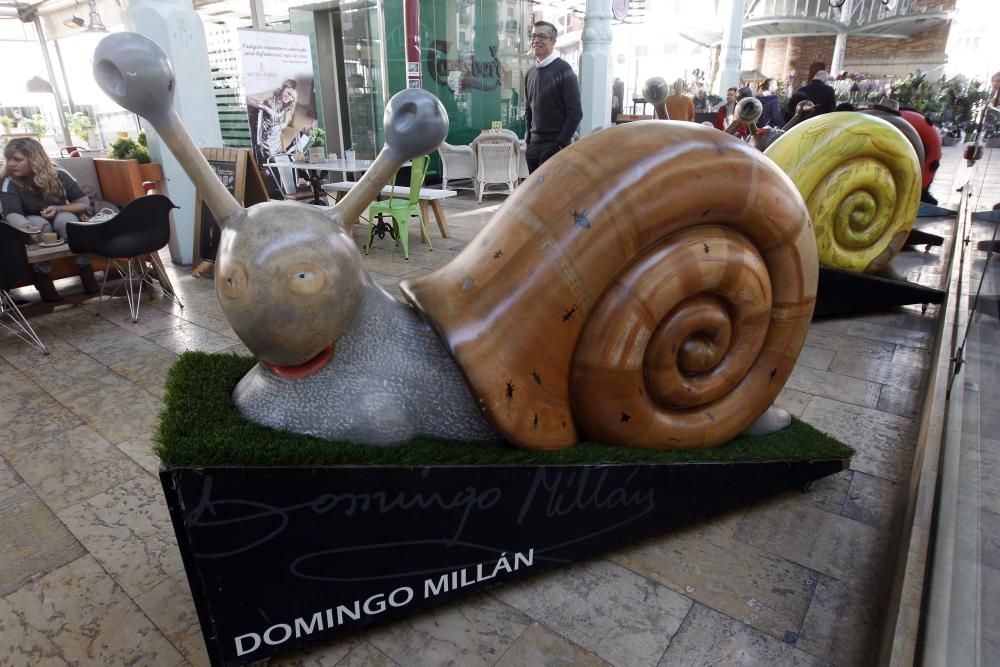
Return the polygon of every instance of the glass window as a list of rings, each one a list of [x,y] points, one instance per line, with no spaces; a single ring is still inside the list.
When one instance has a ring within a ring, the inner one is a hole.
[[[382,38],[378,9],[375,2],[362,3],[351,3],[356,6],[341,5],[341,18],[343,47],[344,77],[348,115],[348,120],[344,129],[349,138],[348,142],[360,159],[373,159],[381,148],[383,141],[382,119],[385,106],[382,77]]]
[[[439,97],[450,115],[449,143],[467,144],[484,129],[490,129],[495,121],[524,137],[523,78],[534,59],[528,54],[527,35],[532,24],[532,6],[530,0],[421,0],[421,34],[423,87]]]

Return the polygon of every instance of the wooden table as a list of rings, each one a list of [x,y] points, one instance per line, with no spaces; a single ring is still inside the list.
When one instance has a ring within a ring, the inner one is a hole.
[[[51,247],[44,247],[37,244],[29,245],[26,247],[29,264],[53,260],[76,255],[70,249],[68,243],[64,243]]]
[[[418,195],[418,202],[425,222],[429,220],[428,213],[432,210],[442,236],[447,239],[448,233],[445,216],[440,206],[439,201],[446,198],[457,196],[457,191],[428,188],[420,188]],[[347,181],[324,184],[323,189],[329,194],[334,196],[335,201],[339,201],[343,194],[351,190],[358,183]],[[408,198],[410,193],[410,187],[386,185],[380,192],[380,196],[392,196],[398,198]]]
[[[72,252],[68,242],[52,247],[44,247],[38,244],[28,245],[26,249],[29,264],[47,261],[51,261],[67,257],[74,257],[78,255]],[[157,252],[145,256],[153,266],[154,274],[164,292],[177,297],[168,275]],[[101,260],[106,260],[106,258],[91,256]]]

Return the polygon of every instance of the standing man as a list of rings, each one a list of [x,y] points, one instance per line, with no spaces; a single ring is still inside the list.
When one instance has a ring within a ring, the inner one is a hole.
[[[530,174],[560,150],[568,146],[582,118],[582,108],[578,80],[570,65],[553,52],[558,30],[551,23],[540,21],[534,24],[530,39],[536,65],[529,69],[525,77],[526,162]]]
[[[830,74],[824,70],[818,70],[810,83],[802,87],[789,99],[788,113],[794,116],[796,104],[807,98],[817,106],[813,116],[831,112],[835,110],[837,104],[835,90],[826,83]]]

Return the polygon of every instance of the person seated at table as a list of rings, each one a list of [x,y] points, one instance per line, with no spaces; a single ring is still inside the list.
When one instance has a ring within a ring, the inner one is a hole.
[[[65,170],[53,164],[39,142],[31,137],[13,138],[4,148],[5,165],[0,175],[0,204],[3,208],[6,223],[30,234],[56,231],[60,238],[65,238],[67,223],[79,221],[79,215],[87,211],[89,200],[76,180]],[[51,278],[51,263],[39,262],[33,265],[36,286],[45,301],[60,301]],[[76,257],[77,269],[83,283],[85,293],[95,293],[99,289],[89,261],[85,256]]]

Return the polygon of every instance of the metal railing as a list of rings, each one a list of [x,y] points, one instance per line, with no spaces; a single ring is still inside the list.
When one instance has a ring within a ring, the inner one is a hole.
[[[827,0],[748,0],[745,16],[745,22],[758,20],[779,18],[822,19],[843,23],[842,14],[850,6],[850,16],[849,25],[859,26],[896,17],[909,15],[916,12],[915,0],[890,0],[886,3],[880,0],[847,0],[842,7],[833,8]]]

